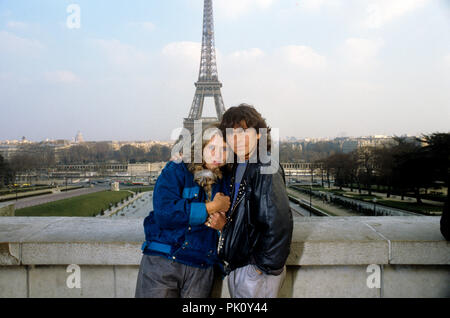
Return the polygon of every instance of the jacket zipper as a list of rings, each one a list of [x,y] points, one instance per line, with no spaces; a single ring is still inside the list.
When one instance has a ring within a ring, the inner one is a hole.
[[[224,228],[225,228],[228,223],[232,221],[232,217],[236,208],[243,199],[245,195],[245,193],[243,193],[240,198],[236,201],[234,205],[230,211],[230,215],[227,218],[227,223]],[[217,253],[219,256],[219,253],[223,247],[224,238],[223,235],[223,231],[224,233],[223,229],[220,233],[218,245],[217,249]],[[234,181],[235,179],[233,176],[232,180],[233,184],[232,185],[232,191],[231,193],[233,194],[235,189],[235,185]],[[248,164],[245,171],[244,170],[243,179],[247,172],[248,166]],[[244,184],[242,188],[243,192],[245,189],[246,183],[244,179]],[[229,265],[224,260],[226,268]],[[233,173],[234,174],[236,170],[234,170]]]

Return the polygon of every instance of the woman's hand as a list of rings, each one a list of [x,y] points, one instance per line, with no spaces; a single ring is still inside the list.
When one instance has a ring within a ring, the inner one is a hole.
[[[231,204],[229,196],[225,196],[224,194],[219,192],[215,196],[213,201],[211,202],[206,203],[206,208],[209,215],[211,215],[218,212],[222,212],[226,213],[230,207]]]
[[[224,212],[218,212],[209,216],[206,222],[205,221],[205,225],[213,229],[221,231],[225,225],[226,223],[226,217]]]

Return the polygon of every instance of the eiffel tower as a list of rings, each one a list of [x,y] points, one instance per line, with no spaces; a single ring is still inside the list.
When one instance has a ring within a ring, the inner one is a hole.
[[[184,127],[193,133],[194,127],[194,121],[198,120],[202,121],[203,126],[215,123],[221,120],[225,110],[224,104],[221,92],[222,83],[218,79],[218,74],[216,60],[216,56],[214,34],[214,28],[213,7],[212,0],[204,0],[203,27],[203,32],[199,78],[195,85],[196,89],[195,94],[188,118],[184,118]],[[217,117],[202,117],[204,102],[206,97],[213,97],[214,99]]]

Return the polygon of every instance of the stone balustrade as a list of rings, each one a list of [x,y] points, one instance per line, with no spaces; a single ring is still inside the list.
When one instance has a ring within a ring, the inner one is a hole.
[[[287,264],[288,272],[279,296],[296,298],[307,297],[450,297],[450,243],[444,240],[439,230],[439,217],[410,217],[324,217],[296,218],[291,252]],[[67,218],[59,217],[40,218],[24,217],[0,217],[0,297],[133,297],[141,255],[140,247],[144,237],[142,219]],[[229,297],[226,281],[216,284],[213,297]],[[78,265],[80,286],[73,286],[67,283],[75,273],[71,264]]]
[[[15,203],[7,202],[0,202],[0,217],[7,216],[14,216],[15,214]]]

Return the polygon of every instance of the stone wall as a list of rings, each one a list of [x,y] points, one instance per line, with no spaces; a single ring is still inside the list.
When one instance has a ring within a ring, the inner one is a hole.
[[[312,217],[308,218],[296,218],[291,253],[288,259],[288,273],[279,297],[450,297],[450,243],[444,240],[439,230],[439,217]],[[96,218],[52,218],[4,217],[0,220],[0,297],[133,297],[141,254],[140,247],[144,237],[141,219],[112,220]],[[216,283],[214,297],[229,297],[226,281]],[[73,278],[79,272],[80,286],[72,286]]]
[[[15,214],[15,204],[13,203],[6,202],[4,203],[0,203],[0,217],[9,216],[14,216]]]

